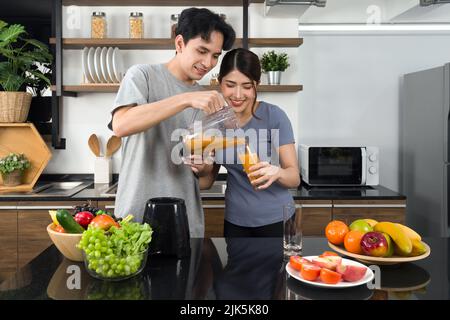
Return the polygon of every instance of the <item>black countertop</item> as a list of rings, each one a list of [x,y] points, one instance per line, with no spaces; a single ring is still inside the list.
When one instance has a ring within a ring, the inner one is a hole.
[[[429,299],[450,300],[449,283],[450,268],[449,261],[449,238],[424,238],[425,242],[431,246],[431,255],[423,260],[389,266],[380,266],[381,285],[376,289],[370,290],[366,285],[343,289],[324,289],[310,286],[288,276],[284,270],[281,238],[214,238],[212,239],[191,239],[191,257],[180,260],[170,257],[150,256],[143,272],[133,278],[118,282],[110,282],[93,279],[87,274],[82,263],[75,263],[63,257],[56,248],[52,245],[13,276],[0,284],[0,299],[82,299],[86,300],[107,299],[198,300],[311,300],[347,299],[362,300],[406,300]],[[303,256],[316,255],[329,249],[325,238],[304,237]],[[74,275],[79,275],[79,288],[75,280]],[[69,290],[68,284],[76,287]]]
[[[350,187],[310,187],[303,184],[297,189],[289,189],[295,200],[375,200],[406,200],[406,196],[382,186]],[[113,175],[113,181],[109,184],[93,184],[93,175],[85,174],[67,174],[55,175],[50,174],[41,176],[40,181],[92,181],[91,185],[72,196],[68,197],[47,197],[43,195],[42,197],[38,194],[32,198],[18,195],[13,197],[0,194],[0,201],[42,201],[97,200],[112,201],[116,198],[109,196],[101,196],[105,191],[117,181],[118,175]],[[202,200],[224,200],[224,194],[211,193],[207,190],[202,190]],[[222,183],[227,178],[221,175],[220,179]]]

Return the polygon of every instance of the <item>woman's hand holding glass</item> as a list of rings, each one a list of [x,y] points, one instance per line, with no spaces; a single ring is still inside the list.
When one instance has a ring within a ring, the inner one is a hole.
[[[276,181],[280,178],[281,168],[264,161],[263,162],[259,162],[249,168],[250,173],[248,175],[250,181],[253,187],[257,190],[262,190],[266,189]]]

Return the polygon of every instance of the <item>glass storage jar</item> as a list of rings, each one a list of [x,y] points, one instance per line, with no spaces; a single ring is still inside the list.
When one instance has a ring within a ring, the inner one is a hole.
[[[178,24],[178,20],[180,16],[180,14],[172,14],[171,17],[170,22],[171,34],[171,38],[175,38],[176,36],[176,29]]]
[[[213,73],[215,74],[212,74],[210,81],[210,85],[212,86],[216,86],[220,84],[218,78],[219,74],[217,73]]]
[[[106,14],[103,12],[93,12],[91,19],[91,38],[106,38],[107,28],[106,18]]]
[[[144,38],[143,13],[139,12],[132,12],[130,13],[129,22],[129,38],[136,39],[140,39]]]

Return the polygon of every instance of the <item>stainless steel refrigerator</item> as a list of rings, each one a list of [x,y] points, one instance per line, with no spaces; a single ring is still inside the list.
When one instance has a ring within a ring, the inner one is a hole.
[[[401,107],[400,120],[400,144],[401,148],[400,161],[401,192],[407,196],[407,211],[406,218],[407,224],[414,228],[424,236],[438,236],[447,237],[449,233],[448,218],[449,192],[450,133],[449,129],[450,91],[450,63],[443,66],[407,74],[402,79],[400,102]]]

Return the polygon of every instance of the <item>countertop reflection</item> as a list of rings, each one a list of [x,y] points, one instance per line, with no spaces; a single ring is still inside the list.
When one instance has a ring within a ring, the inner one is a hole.
[[[302,300],[332,300],[428,299],[449,299],[448,238],[425,238],[424,240],[432,249],[431,255],[423,260],[390,266],[381,266],[381,286],[373,290],[364,285],[345,289],[329,289],[313,287],[288,276],[284,270],[285,262],[282,255],[282,238],[204,238],[191,240],[191,256],[184,259],[165,256],[150,256],[143,272],[137,276],[120,282],[111,282],[94,279],[87,274],[82,263],[76,263],[64,258],[55,247],[51,246],[13,276],[0,284],[0,299],[71,299],[94,300],[100,299],[165,300]],[[316,255],[329,249],[325,238],[305,237],[303,245],[303,256]]]

